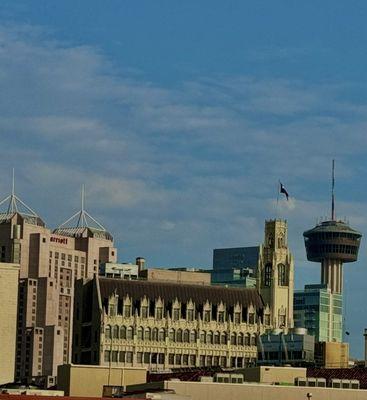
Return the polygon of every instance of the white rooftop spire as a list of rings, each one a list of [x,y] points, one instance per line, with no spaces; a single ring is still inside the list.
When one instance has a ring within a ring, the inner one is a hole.
[[[11,194],[2,200],[0,202],[0,207],[7,203],[8,202],[7,210],[5,213],[9,215],[16,213],[18,213],[38,218],[38,215],[15,194],[15,178],[14,167],[12,170],[12,185]]]
[[[85,186],[83,183],[81,190],[81,209],[60,225],[57,229],[74,228],[96,228],[103,231],[107,230],[95,219],[85,210]],[[70,226],[72,221],[76,221],[76,225]]]

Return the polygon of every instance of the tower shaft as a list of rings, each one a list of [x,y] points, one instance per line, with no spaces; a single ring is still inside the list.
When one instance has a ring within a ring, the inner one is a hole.
[[[341,294],[343,289],[343,265],[341,260],[335,259],[323,259],[321,263],[321,282],[329,287],[332,293]]]

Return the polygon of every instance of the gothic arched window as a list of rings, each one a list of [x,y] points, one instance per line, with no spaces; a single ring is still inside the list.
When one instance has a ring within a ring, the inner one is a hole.
[[[278,264],[278,285],[281,286],[288,286],[288,280],[287,267],[283,264]]]
[[[272,270],[272,265],[273,264],[269,263],[265,265],[264,274],[264,285],[265,287],[269,287],[271,286]]]

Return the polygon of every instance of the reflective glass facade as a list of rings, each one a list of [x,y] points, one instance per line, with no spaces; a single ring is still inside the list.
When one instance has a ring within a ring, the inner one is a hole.
[[[316,341],[337,342],[342,342],[343,331],[342,308],[342,294],[331,293],[326,285],[306,285],[304,290],[300,291],[295,291],[294,296],[294,319],[295,327],[302,327],[307,328],[309,334],[314,335]]]
[[[252,247],[226,248],[224,249],[214,249],[213,254],[213,261],[212,284],[218,284],[246,287],[256,287],[256,275],[259,256],[259,246],[254,246]]]

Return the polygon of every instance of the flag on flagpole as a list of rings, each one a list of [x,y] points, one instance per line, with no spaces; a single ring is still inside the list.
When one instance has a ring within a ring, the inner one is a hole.
[[[279,181],[280,185],[280,193],[286,194],[285,195],[288,202],[289,196],[289,195],[286,189],[282,183],[280,182]]]

